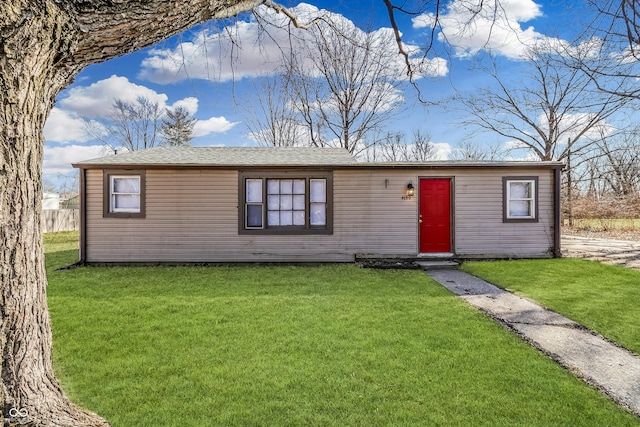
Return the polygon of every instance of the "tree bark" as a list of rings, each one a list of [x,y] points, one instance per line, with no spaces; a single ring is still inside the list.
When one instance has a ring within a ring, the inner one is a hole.
[[[58,384],[52,368],[52,337],[46,297],[46,278],[41,226],[42,170],[44,137],[43,127],[57,95],[84,66],[109,59],[154,43],[208,19],[228,17],[256,6],[260,1],[234,0],[202,0],[180,1],[151,0],[4,0],[0,6],[0,193],[0,233],[3,243],[0,253],[0,353],[2,358],[0,392],[2,414],[7,419],[12,413],[18,420],[34,426],[107,426],[107,422],[95,414],[85,411],[69,401]]]

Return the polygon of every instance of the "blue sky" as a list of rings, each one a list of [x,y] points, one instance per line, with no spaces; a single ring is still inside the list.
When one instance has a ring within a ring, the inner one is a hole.
[[[108,154],[103,143],[91,136],[86,123],[96,132],[100,131],[99,118],[106,116],[115,98],[133,101],[140,94],[169,108],[183,105],[197,117],[193,146],[247,146],[258,145],[249,136],[245,124],[250,104],[260,77],[273,72],[278,61],[279,49],[277,43],[267,39],[258,30],[256,20],[246,13],[235,23],[227,23],[239,45],[232,46],[219,36],[222,27],[219,22],[208,23],[138,52],[87,68],[80,73],[72,84],[60,94],[45,127],[45,150],[44,179],[54,182],[71,180],[74,174],[71,163]],[[473,92],[474,88],[486,85],[488,77],[474,69],[490,48],[502,72],[518,74],[523,63],[518,58],[527,45],[545,40],[555,43],[568,43],[579,20],[580,2],[517,0],[502,0],[503,8],[495,25],[479,16],[474,23],[475,32],[459,33],[461,21],[466,17],[457,0],[449,3],[449,9],[442,19],[443,29],[436,32],[438,39],[428,57],[435,67],[417,80],[422,97],[432,102],[426,106],[416,102],[416,91],[408,87],[404,91],[405,106],[397,117],[388,124],[388,130],[404,130],[409,138],[415,129],[429,134],[443,158],[467,137],[469,129],[462,128],[460,114],[449,108],[445,99],[455,90]],[[338,0],[288,5],[301,17],[331,11],[333,19],[350,21],[361,29],[376,31],[389,26],[385,7],[381,0],[342,1]],[[416,16],[398,15],[398,21],[406,46],[423,46],[430,31],[431,14],[426,10]],[[478,142],[507,144],[491,135],[474,136]],[[268,30],[274,40],[284,40],[285,33],[274,28]],[[262,9],[261,13],[273,21],[284,17],[274,17],[271,11]],[[444,35],[455,45],[441,43]],[[398,50],[390,38],[389,49]]]

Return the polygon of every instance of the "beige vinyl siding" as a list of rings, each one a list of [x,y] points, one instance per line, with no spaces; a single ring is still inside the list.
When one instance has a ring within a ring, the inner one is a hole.
[[[339,170],[334,173],[334,235],[355,254],[415,256],[417,248],[417,207],[416,200],[402,200],[405,189],[411,179],[416,184],[415,175],[408,171],[353,170]]]
[[[552,171],[545,169],[518,174],[511,170],[442,169],[430,170],[344,168],[333,171],[333,235],[286,235],[238,234],[238,172],[234,170],[192,169],[163,170],[153,169],[146,170],[146,218],[103,218],[103,170],[93,169],[86,170],[86,262],[176,262],[337,261],[352,262],[355,255],[416,257],[418,245],[418,210],[419,177],[454,177],[454,252],[462,256],[545,256],[553,245],[553,206]],[[538,223],[502,223],[502,176],[539,176],[539,207],[540,219]],[[411,200],[401,200],[409,180],[416,187],[416,197]]]
[[[542,169],[522,172],[495,170],[467,171],[457,174],[455,181],[455,251],[458,255],[472,257],[532,257],[551,256],[551,249],[554,243],[553,224],[554,209],[553,192],[553,171]],[[539,214],[538,222],[503,223],[503,176],[538,176],[538,210]]]

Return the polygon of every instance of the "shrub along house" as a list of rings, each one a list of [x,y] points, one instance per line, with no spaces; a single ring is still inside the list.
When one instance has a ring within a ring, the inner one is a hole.
[[[561,162],[490,162],[358,163],[345,150],[312,148],[163,147],[102,157],[73,164],[80,170],[81,206],[80,262],[351,262],[358,258],[415,258],[432,256],[458,258],[534,258],[560,256],[559,206]]]

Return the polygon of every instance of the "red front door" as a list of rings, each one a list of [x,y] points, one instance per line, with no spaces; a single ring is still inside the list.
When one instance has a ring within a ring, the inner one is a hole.
[[[451,252],[451,179],[420,179],[419,190],[419,214],[420,218],[419,231],[419,240],[420,252],[425,253],[442,252],[446,253]]]

